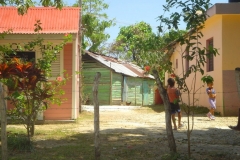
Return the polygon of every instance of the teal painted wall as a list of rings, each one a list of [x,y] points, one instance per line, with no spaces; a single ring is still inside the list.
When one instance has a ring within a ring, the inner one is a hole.
[[[148,93],[143,94],[143,97],[147,96],[147,98],[144,98],[143,105],[153,105],[155,104],[154,99],[155,95],[155,91],[153,90],[155,82],[155,80],[153,80],[147,79],[146,81],[145,79],[147,86],[146,86],[148,89]]]
[[[98,95],[99,105],[121,105],[122,102],[131,102],[131,105],[150,105],[154,104],[154,94],[153,87],[155,80],[149,79],[145,79],[137,77],[133,77],[123,76],[122,74],[116,73],[112,70],[94,59],[90,57],[85,55],[83,58],[83,67],[82,71],[83,89],[82,87],[83,93],[83,99],[85,100],[83,104],[93,105],[92,99],[93,100],[92,90],[95,76],[97,72],[101,72],[101,77],[99,82]],[[89,98],[89,100],[86,99]]]
[[[113,73],[112,76],[112,104],[115,105],[120,105],[122,100],[122,90],[123,76],[121,74]]]
[[[153,90],[155,80],[150,79],[146,79],[133,77],[126,77],[125,79],[126,83],[125,81],[124,95],[123,93],[124,98],[123,99],[127,102],[131,102],[131,105],[153,105],[154,103],[154,96],[155,92]]]
[[[83,98],[85,101],[87,97],[89,97],[89,101],[87,101],[87,104],[93,104],[92,99],[93,101],[92,87],[93,89],[94,80],[96,73],[99,72],[101,73],[101,77],[99,81],[98,92],[98,96],[99,104],[102,105],[109,105],[110,103],[111,77],[111,71],[100,64],[95,62],[96,63],[84,63],[83,66],[82,74],[83,80]]]
[[[126,77],[126,92],[125,94],[126,98],[126,102],[131,102],[131,105],[142,105],[142,78],[130,77]]]

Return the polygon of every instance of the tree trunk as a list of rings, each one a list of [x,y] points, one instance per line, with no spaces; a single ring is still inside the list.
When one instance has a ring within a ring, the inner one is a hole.
[[[3,87],[1,83],[0,84],[0,101],[1,117],[1,142],[2,156],[2,160],[6,160],[8,159],[7,142],[7,135],[6,128],[7,124],[6,111],[7,110],[6,105],[4,100],[4,96]]]
[[[238,121],[237,126],[229,126],[231,129],[240,131],[240,107],[239,110]]]
[[[35,133],[35,121],[32,121],[30,127],[31,127],[30,130],[30,136],[33,137]]]
[[[169,148],[171,152],[177,152],[176,147],[175,141],[172,129],[171,118],[171,108],[170,104],[166,90],[163,86],[162,82],[161,82],[157,71],[155,70],[153,70],[153,76],[155,77],[158,88],[162,99],[164,104],[165,110],[165,117],[166,125],[166,129],[168,140]]]
[[[100,160],[101,153],[100,150],[100,146],[99,129],[99,109],[98,92],[98,88],[99,80],[101,76],[102,75],[98,72],[97,72],[95,77],[93,89],[93,95],[94,111],[94,134],[95,140],[94,145],[95,143],[95,160]]]

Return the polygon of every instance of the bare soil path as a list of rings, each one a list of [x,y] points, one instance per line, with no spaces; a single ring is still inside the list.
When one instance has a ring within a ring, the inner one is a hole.
[[[173,131],[177,147],[178,154],[175,158],[169,155],[169,151],[165,128],[165,114],[163,106],[156,106],[155,108],[143,107],[136,107],[132,108],[120,106],[118,107],[100,108],[100,137],[101,143],[100,147],[101,151],[101,159],[106,160],[187,160],[187,118],[183,112],[182,122],[185,126],[178,130]],[[93,114],[93,110],[84,108],[86,110],[82,112],[77,123],[61,124],[52,124],[36,125],[36,136],[34,136],[34,143],[37,149],[36,150],[35,156],[31,157],[31,154],[23,154],[20,156],[30,156],[30,158],[24,158],[38,160],[37,156],[42,157],[41,152],[46,151],[46,160],[52,159],[54,157],[63,155],[67,152],[71,153],[68,159],[71,160],[92,160],[94,155],[94,138],[93,134],[94,130]],[[192,159],[201,160],[240,160],[240,132],[231,129],[227,126],[236,126],[238,117],[223,117],[217,116],[215,121],[210,121],[206,116],[206,114],[197,114],[194,119],[194,129],[191,138],[191,147]],[[23,129],[23,125],[8,125],[12,128]],[[66,151],[57,152],[64,146]],[[74,148],[74,152],[71,152],[71,147]],[[78,156],[82,154],[82,158]],[[69,152],[67,148],[70,148]]]
[[[100,126],[101,134],[119,135],[103,141],[103,143],[116,143],[116,146],[112,148],[117,152],[117,150],[121,150],[122,147],[127,147],[133,150],[140,150],[151,153],[151,155],[155,155],[155,158],[148,158],[151,159],[160,159],[164,153],[168,153],[168,147],[165,128],[165,112],[160,112],[152,111],[143,107],[135,109],[102,110],[100,113]],[[214,159],[218,160],[223,159],[240,159],[240,132],[232,130],[227,126],[235,126],[237,123],[237,117],[216,117],[216,120],[209,120],[205,114],[197,114],[194,119],[194,129],[191,138],[191,150],[192,154],[195,159]],[[178,152],[183,157],[187,155],[187,117],[183,112],[182,122],[185,126],[177,131],[173,130]],[[81,128],[88,132],[89,131],[93,132],[93,126],[89,125],[86,127]],[[124,141],[124,145],[120,143]]]

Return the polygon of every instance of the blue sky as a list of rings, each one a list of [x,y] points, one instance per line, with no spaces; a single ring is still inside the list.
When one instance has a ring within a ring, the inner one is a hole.
[[[111,19],[115,18],[116,20],[116,25],[106,30],[106,33],[110,34],[111,37],[108,41],[109,43],[113,41],[117,36],[119,32],[120,28],[120,27],[127,26],[143,21],[151,25],[154,32],[158,31],[157,30],[157,27],[159,24],[158,20],[157,22],[157,17],[163,14],[163,12],[162,5],[166,4],[166,0],[104,0],[105,3],[109,4],[109,8],[108,9],[104,11],[108,15],[109,19]],[[209,1],[213,4],[218,3],[228,3],[228,0],[211,0]],[[77,0],[66,0],[69,5],[73,4]]]

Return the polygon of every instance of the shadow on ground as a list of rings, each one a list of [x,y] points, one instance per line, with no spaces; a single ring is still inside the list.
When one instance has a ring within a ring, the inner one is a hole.
[[[123,129],[121,128],[101,130],[100,137],[101,145],[100,143],[101,158],[105,160],[117,159],[122,160],[130,160],[134,159],[147,160],[161,159],[169,153],[168,145],[165,131],[159,130],[157,128],[150,129],[143,128],[129,129]],[[34,141],[34,150],[31,152],[10,151],[10,159],[26,159],[37,160],[41,159],[48,160],[57,160],[66,158],[70,160],[90,160],[94,159],[94,137],[93,133],[76,133],[64,139],[56,140],[52,139],[38,140]],[[209,159],[213,160],[238,159],[240,158],[239,152],[240,148],[240,137],[238,132],[230,130],[210,128],[211,129],[205,131],[199,130],[194,130],[191,140],[191,147],[192,157],[196,159]],[[178,152],[178,159],[186,159],[187,155],[187,139],[184,131],[175,131],[174,134]]]

